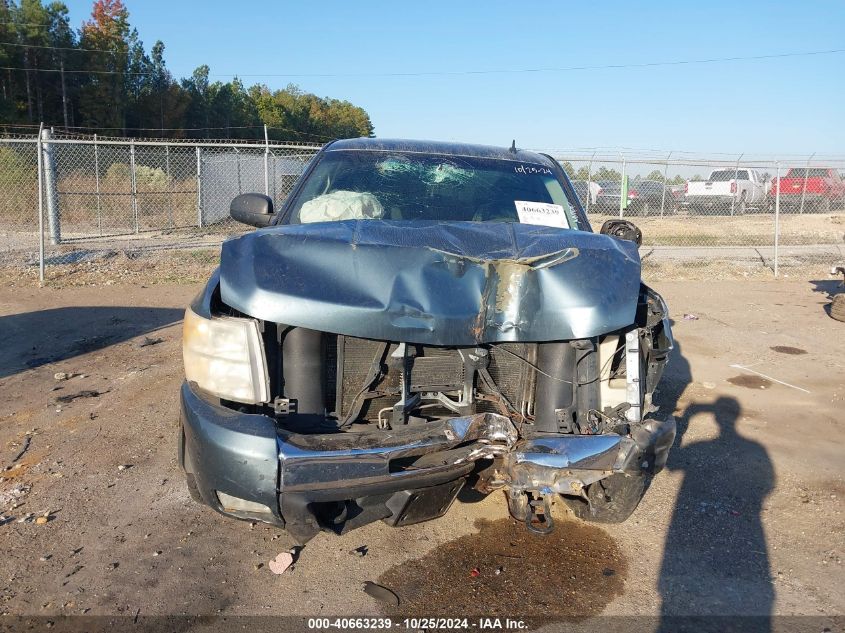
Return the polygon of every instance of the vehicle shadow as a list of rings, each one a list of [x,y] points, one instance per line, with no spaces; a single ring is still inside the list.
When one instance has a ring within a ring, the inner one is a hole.
[[[668,415],[679,415],[678,404],[682,395],[692,380],[692,376],[690,364],[683,354],[680,341],[675,340],[673,349],[671,353],[663,375],[654,395],[654,402],[659,408],[658,416],[662,417]],[[670,326],[674,328],[675,320],[670,320]]]
[[[775,591],[771,581],[768,551],[761,516],[764,501],[775,485],[775,472],[767,452],[763,446],[738,434],[735,427],[742,414],[740,403],[732,397],[720,397],[713,402],[689,404],[678,420],[677,444],[670,455],[666,469],[683,473],[683,478],[666,538],[658,587],[662,599],[660,631],[702,631],[723,629],[726,624],[714,616],[743,616],[742,631],[769,631]],[[718,436],[683,445],[683,437],[693,422],[702,423],[708,415],[718,426]]]
[[[813,292],[815,292],[823,294],[830,298],[841,292],[845,292],[845,282],[840,279],[832,279],[818,280],[810,280],[809,283],[813,285]]]
[[[845,281],[838,279],[828,279],[826,280],[810,280],[809,283],[813,285],[813,292],[819,293],[825,295],[827,299],[832,301],[836,294],[845,293]],[[823,309],[828,316],[831,316],[831,305],[829,302],[824,305]]]
[[[677,419],[681,413],[679,409],[679,403],[684,392],[692,381],[691,365],[682,352],[682,345],[676,339],[663,375],[654,393],[653,402],[657,407],[656,417],[662,419],[672,415]],[[672,455],[678,448],[679,438],[677,435],[668,459],[672,460]],[[645,494],[647,494],[654,478],[649,477],[646,482]],[[670,325],[673,329],[676,322],[670,318]]]
[[[182,320],[184,311],[180,309],[151,307],[73,306],[0,316],[0,330],[3,334],[3,345],[0,349],[0,378],[8,377],[22,371],[65,360],[143,335],[152,333]]]

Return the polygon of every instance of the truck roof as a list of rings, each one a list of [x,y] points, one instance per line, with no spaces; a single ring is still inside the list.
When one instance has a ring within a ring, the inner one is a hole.
[[[347,139],[335,141],[326,146],[325,151],[353,150],[406,152],[423,153],[516,161],[517,162],[528,162],[547,165],[551,162],[549,158],[541,154],[531,151],[518,149],[514,152],[505,147],[437,141],[402,139],[364,138]]]

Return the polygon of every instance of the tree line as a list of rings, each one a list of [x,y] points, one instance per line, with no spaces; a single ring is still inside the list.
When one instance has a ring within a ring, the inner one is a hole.
[[[321,142],[336,138],[371,136],[374,128],[366,111],[344,100],[320,97],[300,90],[295,84],[277,91],[259,83],[248,88],[237,78],[228,82],[210,81],[209,66],[201,65],[188,77],[177,81],[165,65],[165,44],[157,40],[148,53],[136,29],[130,26],[128,10],[121,0],[94,0],[90,18],[77,30],[70,26],[68,7],[58,0],[45,4],[40,0],[0,0],[0,127],[47,125],[111,136],[197,138],[263,138],[263,125],[267,125],[272,139]]]

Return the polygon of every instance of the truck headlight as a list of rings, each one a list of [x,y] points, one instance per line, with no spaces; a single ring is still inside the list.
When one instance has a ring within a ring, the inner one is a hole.
[[[185,314],[183,333],[183,357],[186,379],[196,383],[199,387],[224,399],[251,404],[267,402],[269,398],[268,371],[258,326],[256,320],[224,316],[215,316],[210,319],[203,318],[188,307]]]

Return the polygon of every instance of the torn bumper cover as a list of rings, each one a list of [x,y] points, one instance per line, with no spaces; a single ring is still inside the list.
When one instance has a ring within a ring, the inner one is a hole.
[[[268,416],[234,412],[185,382],[181,391],[182,434],[180,460],[202,501],[226,515],[278,524],[304,542],[322,529],[347,530],[381,518],[393,526],[406,525],[444,515],[479,460],[490,460],[497,472],[496,485],[514,490],[578,495],[582,487],[614,473],[655,472],[663,467],[675,434],[675,419],[649,420],[636,427],[630,435],[548,435],[521,441],[511,420],[496,413],[479,413],[388,433],[307,435],[292,434],[279,430]]]
[[[527,440],[518,444],[505,460],[508,485],[512,490],[575,495],[579,495],[583,487],[614,473],[636,474],[642,472],[656,473],[663,469],[676,433],[676,422],[671,416],[663,420],[651,419],[634,428],[629,436],[625,437],[615,434],[589,435],[555,435]]]

